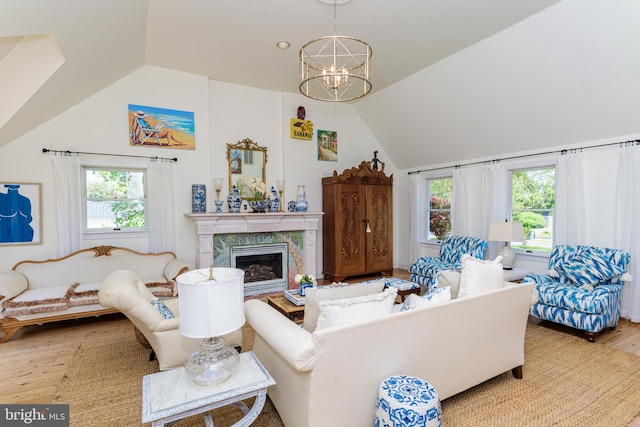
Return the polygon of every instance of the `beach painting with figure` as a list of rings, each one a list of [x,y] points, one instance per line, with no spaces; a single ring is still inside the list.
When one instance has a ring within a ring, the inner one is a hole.
[[[41,183],[16,183],[0,182],[0,245],[5,245],[42,244],[42,239]]]
[[[131,146],[140,146],[195,150],[195,136],[194,113],[185,111],[166,109],[154,107],[128,104],[129,130],[129,138]]]

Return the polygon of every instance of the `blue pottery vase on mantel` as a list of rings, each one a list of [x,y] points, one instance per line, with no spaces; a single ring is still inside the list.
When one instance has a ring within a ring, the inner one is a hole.
[[[230,213],[239,213],[242,200],[240,196],[239,192],[236,186],[234,185],[227,198],[227,202]]]
[[[280,199],[274,187],[271,187],[271,193],[272,197],[269,199],[268,204],[268,212],[277,212],[279,211],[280,203]]]
[[[301,212],[306,212],[308,208],[308,203],[306,199],[305,185],[298,185],[297,199],[296,204],[296,211]]]
[[[206,213],[206,184],[192,184],[192,213]]]

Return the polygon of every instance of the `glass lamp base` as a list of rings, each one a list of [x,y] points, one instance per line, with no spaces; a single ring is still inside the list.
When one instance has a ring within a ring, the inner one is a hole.
[[[203,338],[200,344],[200,349],[189,356],[185,363],[185,370],[192,379],[195,384],[202,386],[212,386],[226,381],[232,374],[233,369],[239,364],[240,357],[237,351],[233,348],[225,345],[225,341],[224,337],[214,337],[212,338]]]

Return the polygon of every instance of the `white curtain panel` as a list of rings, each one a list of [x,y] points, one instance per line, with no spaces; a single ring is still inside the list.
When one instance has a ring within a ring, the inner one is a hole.
[[[481,218],[484,230],[483,238],[487,238],[491,222],[499,222],[507,220],[507,193],[508,175],[506,170],[499,163],[494,162],[482,165],[482,207]],[[490,242],[484,259],[495,259],[504,242]]]
[[[628,251],[633,255],[628,270],[634,280],[626,282],[622,289],[621,304],[621,316],[635,323],[640,323],[640,260],[634,260],[634,256],[640,256],[640,226],[637,221],[640,216],[640,146],[625,146],[620,148],[618,166],[615,213],[615,247]]]
[[[422,223],[425,221],[426,201],[427,196],[426,191],[426,181],[424,177],[417,173],[409,175],[409,213],[410,221],[409,238],[408,265],[416,261],[420,255],[420,248],[421,234],[424,229]]]
[[[586,244],[586,213],[584,187],[583,156],[581,152],[569,152],[557,158],[556,171],[556,189],[554,221],[554,245],[565,245]]]
[[[175,208],[174,181],[173,177],[174,173],[173,162],[169,160],[153,159],[149,165],[147,172],[147,204],[147,216],[149,231],[149,250],[152,252],[159,252],[168,251],[175,252],[176,247],[175,232],[175,216],[174,212]]]
[[[467,198],[466,167],[456,167],[453,171],[453,175],[452,180],[453,184],[451,206],[451,211],[452,215],[451,222],[451,234],[454,236],[468,236],[468,221],[467,217],[468,211],[467,203],[468,197]]]
[[[55,177],[56,199],[57,226],[58,232],[58,244],[57,253],[58,257],[63,257],[81,249],[82,235],[82,221],[80,216],[82,211],[81,202],[81,171],[79,159],[76,155],[56,155],[53,159]]]

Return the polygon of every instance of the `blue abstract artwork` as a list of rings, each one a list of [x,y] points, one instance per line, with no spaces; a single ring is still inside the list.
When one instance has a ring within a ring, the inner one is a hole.
[[[40,184],[21,183],[0,183],[0,244],[41,244],[41,217],[40,213],[41,193],[41,188]]]

